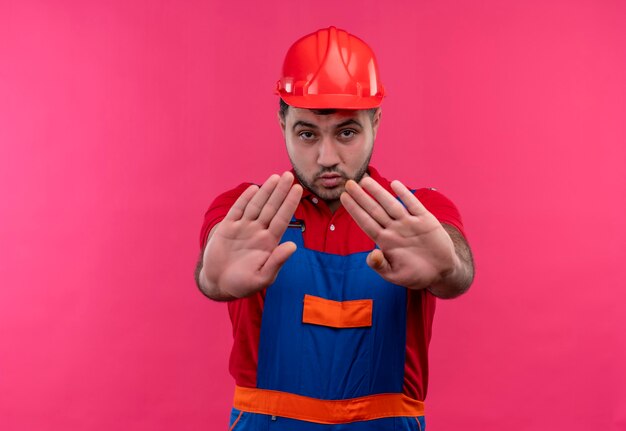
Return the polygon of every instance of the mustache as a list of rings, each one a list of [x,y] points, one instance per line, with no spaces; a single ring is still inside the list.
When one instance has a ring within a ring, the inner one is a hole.
[[[345,172],[335,167],[330,167],[328,168],[322,168],[317,174],[316,172],[315,178],[319,178],[322,175],[332,173],[337,174],[345,178],[346,176]]]

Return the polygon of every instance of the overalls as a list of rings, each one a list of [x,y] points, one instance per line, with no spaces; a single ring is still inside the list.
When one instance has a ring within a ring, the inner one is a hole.
[[[281,269],[275,282],[266,290],[258,353],[257,388],[236,388],[234,404],[229,429],[235,431],[244,430],[283,431],[287,430],[322,431],[424,430],[423,404],[402,394],[404,373],[407,293],[405,288],[387,282],[366,265],[367,252],[343,256],[314,251],[304,247],[301,226],[287,228],[281,242],[292,241],[299,247]]]

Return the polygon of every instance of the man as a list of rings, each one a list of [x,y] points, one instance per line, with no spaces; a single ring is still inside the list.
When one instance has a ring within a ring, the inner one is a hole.
[[[473,280],[473,265],[458,211],[448,199],[430,188],[411,191],[398,181],[388,182],[369,163],[381,117],[380,105],[384,94],[373,53],[363,41],[331,26],[299,39],[288,51],[277,90],[280,97],[279,121],[294,172],[273,175],[261,186],[245,184],[217,198],[207,212],[201,236],[203,249],[196,273],[198,285],[204,294],[215,300],[227,301],[235,335],[229,368],[237,383],[230,430],[423,430],[428,367],[427,354],[436,297],[451,298],[465,292]]]

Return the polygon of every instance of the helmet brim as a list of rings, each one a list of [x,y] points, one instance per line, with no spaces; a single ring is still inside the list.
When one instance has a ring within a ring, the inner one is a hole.
[[[365,109],[372,109],[380,106],[382,102],[383,96],[381,95],[364,97],[351,95],[345,95],[341,94],[337,95],[330,94],[320,95],[306,95],[308,96],[283,94],[279,93],[280,97],[289,105],[293,107],[307,109],[352,109],[356,110]]]

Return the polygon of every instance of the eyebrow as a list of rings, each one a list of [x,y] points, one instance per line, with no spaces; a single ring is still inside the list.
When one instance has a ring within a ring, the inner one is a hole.
[[[337,125],[336,128],[341,128],[350,125],[355,125],[359,127],[359,128],[363,128],[363,125],[362,127],[361,123],[354,119],[349,119]]]
[[[295,131],[296,128],[300,126],[309,128],[318,129],[318,125],[317,127],[315,124],[300,120],[296,122],[295,122],[292,128]]]
[[[292,129],[295,131],[297,127],[304,127],[314,129],[319,129],[319,127],[315,124],[300,120],[299,120],[294,123]],[[355,125],[362,129],[363,127],[360,122],[354,119],[349,119],[343,122],[342,122],[335,126],[335,129],[341,128],[350,125]]]

